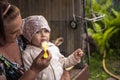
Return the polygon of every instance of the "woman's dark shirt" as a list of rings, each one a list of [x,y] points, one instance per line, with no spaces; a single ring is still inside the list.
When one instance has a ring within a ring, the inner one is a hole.
[[[0,55],[0,75],[5,75],[7,80],[17,80],[23,75],[25,70],[23,65],[20,65],[16,63],[14,63],[9,60],[2,55]],[[26,45],[25,46],[26,42],[24,40],[23,36],[22,39],[20,38],[17,39],[17,42],[21,51],[25,49]],[[23,41],[24,41],[24,42],[23,43]]]

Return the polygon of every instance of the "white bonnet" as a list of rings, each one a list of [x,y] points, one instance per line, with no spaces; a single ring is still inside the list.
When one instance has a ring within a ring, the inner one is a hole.
[[[23,19],[22,30],[23,28],[23,35],[27,40],[31,42],[33,35],[41,29],[44,28],[48,30],[50,33],[51,30],[46,19],[42,16],[40,15],[33,15],[35,16],[30,16],[26,18]]]

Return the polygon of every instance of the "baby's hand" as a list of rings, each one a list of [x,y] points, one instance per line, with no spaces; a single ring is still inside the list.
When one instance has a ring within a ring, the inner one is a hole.
[[[83,51],[79,48],[73,52],[74,54],[75,59],[78,60],[83,56]]]

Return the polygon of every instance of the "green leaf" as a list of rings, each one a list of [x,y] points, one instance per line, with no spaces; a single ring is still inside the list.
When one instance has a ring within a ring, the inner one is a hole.
[[[113,11],[114,16],[119,17],[120,15],[120,13],[116,11],[112,8],[112,13]]]

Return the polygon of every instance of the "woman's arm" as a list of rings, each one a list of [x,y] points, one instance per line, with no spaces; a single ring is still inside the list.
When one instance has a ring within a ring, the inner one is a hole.
[[[33,62],[32,67],[31,65],[30,69],[27,69],[29,70],[24,73],[24,75],[18,80],[35,80],[35,79],[39,73],[41,71],[47,67],[48,67],[49,64],[51,59],[51,55],[52,54],[48,53],[48,57],[49,58],[45,59],[41,56],[43,56],[43,51],[42,51]]]
[[[35,73],[35,71],[33,71],[29,69],[29,70],[24,73],[24,75],[18,80],[35,80],[36,76],[37,78],[38,73]]]
[[[60,80],[71,80],[71,79],[70,75],[68,71],[64,70],[64,71]]]

